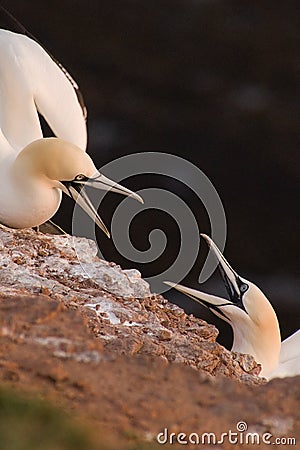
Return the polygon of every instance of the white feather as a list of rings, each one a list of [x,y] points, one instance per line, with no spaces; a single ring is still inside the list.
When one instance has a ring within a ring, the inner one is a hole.
[[[50,56],[38,43],[26,36],[5,30],[0,30],[0,126],[2,134],[0,138],[0,155],[7,152],[7,148],[11,147],[14,151],[18,152],[31,142],[42,137],[42,133],[38,113],[42,114],[56,136],[74,144],[86,151],[87,136],[85,119],[74,89],[68,78]],[[8,142],[3,145],[4,140]]]
[[[281,348],[280,352],[278,365],[274,371],[269,374],[268,378],[270,379],[278,377],[295,376],[300,374],[300,329],[286,339],[281,343]]]

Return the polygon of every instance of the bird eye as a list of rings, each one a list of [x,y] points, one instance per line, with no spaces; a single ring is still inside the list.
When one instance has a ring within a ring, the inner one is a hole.
[[[240,291],[243,293],[247,291],[248,289],[248,285],[246,284],[242,284],[240,287]]]
[[[83,181],[86,177],[82,174],[80,174],[76,176],[75,179],[77,181]]]

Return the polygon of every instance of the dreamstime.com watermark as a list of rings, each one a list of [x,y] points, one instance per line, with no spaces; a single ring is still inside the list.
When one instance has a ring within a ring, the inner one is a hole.
[[[260,433],[253,431],[248,431],[248,424],[244,421],[239,421],[236,425],[236,430],[234,431],[230,429],[228,431],[220,433],[219,435],[213,432],[204,432],[199,434],[195,432],[189,434],[182,432],[175,433],[171,432],[166,428],[156,436],[157,442],[162,445],[166,444],[197,445],[220,445],[224,444],[239,445],[259,445],[263,444],[268,445],[281,445],[285,446],[289,445],[296,446],[296,438],[292,437],[275,437],[269,432]]]
[[[148,236],[149,248],[143,251],[138,250],[132,243],[130,237],[130,226],[135,217],[148,209],[162,211],[173,219],[177,225],[180,235],[180,246],[177,256],[170,266],[159,273],[145,279],[150,285],[153,292],[162,293],[170,289],[164,284],[164,280],[175,280],[179,282],[188,274],[197,259],[200,247],[200,233],[207,232],[197,222],[195,213],[185,200],[185,195],[177,194],[168,189],[168,181],[163,189],[152,186],[145,187],[137,192],[144,200],[143,205],[129,197],[123,197],[121,202],[114,212],[111,222],[111,238],[118,253],[134,264],[139,263],[155,263],[166,249],[167,245],[174,245],[169,240],[164,231],[154,225]],[[174,155],[161,152],[145,152],[127,155],[112,161],[99,169],[101,173],[120,184],[130,177],[150,174],[168,179],[174,179],[182,184],[183,191],[187,188],[200,200],[209,220],[210,228],[209,234],[222,252],[225,246],[227,228],[224,207],[216,189],[207,176],[195,165],[183,158]],[[97,242],[95,224],[77,204],[74,209],[72,221],[72,229],[73,235],[87,237]],[[199,283],[206,281],[214,271],[218,263],[210,251],[199,275]],[[90,190],[89,195],[101,217],[101,204],[108,191]],[[79,261],[89,277],[94,278],[84,260],[75,242],[75,247]],[[101,252],[101,248],[98,248],[100,258],[105,259]]]

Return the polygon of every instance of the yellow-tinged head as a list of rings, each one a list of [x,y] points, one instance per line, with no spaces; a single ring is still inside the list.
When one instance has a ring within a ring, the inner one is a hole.
[[[132,197],[143,203],[142,198],[138,195],[124,187],[114,182],[98,172],[90,156],[77,146],[73,144],[57,138],[44,138],[35,141],[26,146],[18,155],[12,166],[12,174],[19,182],[26,183],[33,182],[36,186],[40,183],[45,188],[51,189],[56,188],[60,189],[76,201],[90,216],[105,233],[109,236],[109,232],[96,211],[83,188],[87,186],[108,191],[110,190],[128,196]]]
[[[73,181],[79,175],[83,175],[87,178],[91,178],[98,172],[92,160],[88,154],[75,145],[66,141],[56,138],[44,138],[35,141],[26,146],[19,154],[14,164],[16,169],[31,175],[37,176],[46,177],[50,180],[57,181]]]
[[[253,355],[257,362],[262,364],[262,375],[266,376],[276,367],[278,363],[281,345],[281,339],[279,326],[276,314],[271,304],[261,290],[253,283],[243,278],[236,273],[222,254],[212,239],[205,235],[202,235],[217,258],[219,263],[219,267],[229,298],[227,299],[216,296],[173,283],[167,282],[167,284],[197,301],[205,306],[218,316],[229,323],[232,327],[234,336],[234,340],[232,350]]]

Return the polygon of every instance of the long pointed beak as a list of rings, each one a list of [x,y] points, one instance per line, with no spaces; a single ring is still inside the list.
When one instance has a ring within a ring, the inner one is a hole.
[[[184,294],[188,296],[198,303],[206,307],[219,317],[228,322],[230,322],[230,319],[220,307],[233,304],[227,300],[220,297],[211,295],[194,289],[188,288],[182,285],[167,281],[164,282],[164,283]]]
[[[84,187],[89,186],[98,189],[119,193],[135,199],[141,203],[145,203],[139,195],[116,183],[98,172],[93,178],[84,178],[79,181],[75,180],[71,181],[61,182],[63,191],[82,207],[82,208],[95,222],[104,232],[110,239],[110,233],[102,220],[96,210],[85,191]]]
[[[197,290],[186,287],[182,285],[167,281],[163,282],[169,286],[190,297],[197,302],[205,306],[210,307],[211,307],[211,305],[219,306],[223,306],[227,304],[231,304],[231,302],[227,300],[220,297],[211,295]]]
[[[84,180],[84,185],[103,190],[107,191],[111,191],[117,193],[136,199],[138,201],[143,204],[144,203],[143,199],[139,195],[128,189],[120,185],[106,177],[102,174],[98,172],[93,178],[90,178],[85,181]]]
[[[230,322],[230,318],[225,315],[226,309],[219,307],[225,307],[229,305],[233,305],[245,310],[242,300],[242,295],[248,288],[247,283],[234,271],[211,238],[204,234],[200,234],[206,241],[218,260],[219,264],[219,268],[227,291],[229,296],[230,300],[225,299],[217,296],[212,295],[171,282],[167,281],[164,283],[184,294],[190,297],[197,302],[205,306],[211,310],[217,315]]]
[[[239,276],[230,265],[223,255],[219,249],[210,237],[204,234],[201,234],[201,237],[203,237],[207,243],[212,252],[213,252],[219,263],[218,268],[220,272],[224,282],[227,291],[231,301],[237,304],[240,298],[240,286],[242,282]]]
[[[72,182],[66,182],[62,183],[63,187],[63,191],[68,195],[76,202],[80,205],[83,210],[92,218],[102,231],[106,234],[108,238],[110,238],[110,234],[107,228],[102,220],[98,214],[95,208],[87,195],[84,190],[82,184],[76,184]]]

